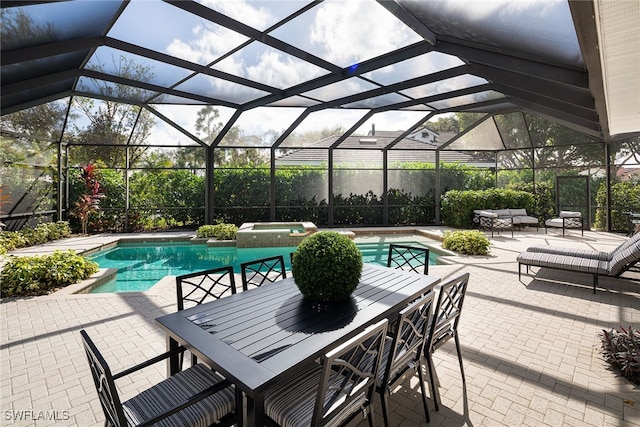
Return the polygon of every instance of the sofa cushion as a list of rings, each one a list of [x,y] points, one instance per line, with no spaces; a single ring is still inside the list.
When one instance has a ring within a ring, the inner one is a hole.
[[[510,209],[497,209],[492,211],[499,216],[512,216]]]
[[[528,216],[526,209],[522,208],[524,209],[509,209],[511,217],[512,216]]]
[[[525,216],[514,216],[513,219],[514,224],[532,224],[536,225],[539,223],[539,219],[537,217]]]
[[[557,215],[561,218],[566,217],[582,217],[581,212],[575,211],[560,211],[559,215]]]
[[[474,211],[480,216],[492,218],[497,218],[499,215],[496,213],[490,210],[482,210],[478,211]]]
[[[545,222],[545,226],[550,227],[558,227],[562,228],[563,226],[563,222],[562,218],[555,218],[551,219],[547,219]]]

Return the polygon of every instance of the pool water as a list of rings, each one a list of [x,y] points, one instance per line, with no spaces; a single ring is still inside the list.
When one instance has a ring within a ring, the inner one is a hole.
[[[291,270],[290,253],[295,251],[296,247],[237,248],[233,247],[209,247],[203,244],[193,244],[189,242],[174,242],[170,243],[137,244],[129,243],[119,244],[114,248],[97,253],[89,258],[99,264],[100,268],[117,268],[116,278],[92,290],[91,293],[134,292],[145,291],[167,275],[176,276],[223,266],[232,265],[236,273],[240,273],[240,264],[249,261],[272,256],[283,255],[286,269]],[[363,256],[363,262],[386,266],[389,242],[368,242],[366,243],[356,243]],[[427,247],[424,243],[403,241],[400,243],[414,246]],[[430,251],[430,264],[435,264],[439,254]]]

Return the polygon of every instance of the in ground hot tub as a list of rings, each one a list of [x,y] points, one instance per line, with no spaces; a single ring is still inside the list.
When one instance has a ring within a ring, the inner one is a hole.
[[[263,222],[261,223],[243,223],[236,234],[236,248],[243,248],[270,247],[281,247],[296,246],[307,236],[318,231],[315,224],[311,222]]]

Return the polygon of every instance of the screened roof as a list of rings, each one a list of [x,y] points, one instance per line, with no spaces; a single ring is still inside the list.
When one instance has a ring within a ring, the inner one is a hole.
[[[349,143],[348,136],[374,116],[388,113],[411,115],[414,125],[384,144],[400,147],[418,126],[434,115],[458,112],[487,113],[509,117],[509,113],[522,112],[509,126],[516,129],[521,118],[531,114],[563,125],[583,135],[586,141],[613,141],[640,134],[640,32],[640,1],[499,0],[475,1],[455,0],[419,1],[329,0],[321,1],[221,0],[181,1],[2,1],[1,109],[4,114],[74,95],[141,105],[162,119],[171,122],[163,112],[174,107],[190,111],[210,104],[220,110],[226,122],[222,132],[211,140],[195,142],[224,147],[224,133],[237,123],[265,120],[265,110],[286,117],[286,126],[280,134],[257,144],[276,148],[305,120],[338,113],[353,118],[348,133],[328,144]],[[447,148],[453,150],[491,150],[518,147],[521,143],[487,115],[479,113],[474,133],[483,138],[456,138]],[[184,133],[177,123],[170,124]]]

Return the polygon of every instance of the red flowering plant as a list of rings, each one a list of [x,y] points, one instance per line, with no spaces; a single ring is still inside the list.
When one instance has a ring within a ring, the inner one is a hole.
[[[75,208],[72,210],[71,214],[75,216],[80,220],[83,234],[87,234],[87,228],[89,217],[92,213],[96,212],[100,209],[99,204],[100,199],[104,196],[102,189],[97,176],[97,167],[93,164],[88,164],[82,168],[80,174],[80,180],[83,181],[86,191],[84,194],[80,195],[78,199],[75,203]]]

